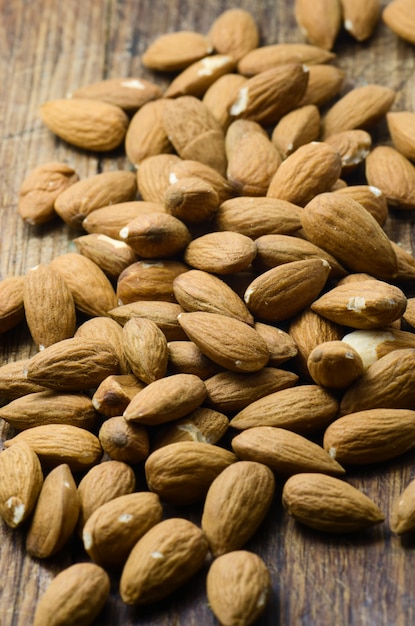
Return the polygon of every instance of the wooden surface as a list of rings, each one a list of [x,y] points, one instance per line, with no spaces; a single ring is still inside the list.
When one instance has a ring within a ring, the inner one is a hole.
[[[207,31],[214,18],[223,10],[236,5],[230,0],[47,0],[0,0],[0,140],[1,254],[0,278],[24,274],[28,268],[40,262],[47,263],[58,254],[68,251],[74,232],[57,220],[49,225],[34,228],[22,223],[15,210],[19,186],[29,171],[39,164],[54,160],[63,160],[74,166],[81,178],[106,170],[130,167],[121,151],[106,157],[97,157],[69,147],[53,137],[40,121],[37,108],[46,100],[63,97],[77,87],[108,77],[133,76],[154,77],[140,66],[140,56],[150,41],[158,34],[179,29]],[[247,547],[259,553],[270,568],[273,589],[269,605],[259,625],[407,626],[415,623],[415,543],[409,539],[402,540],[391,534],[388,522],[392,504],[408,481],[415,476],[413,453],[404,458],[363,472],[350,473],[349,479],[377,502],[386,514],[386,523],[358,537],[329,537],[298,526],[283,513],[278,495],[264,525]],[[84,555],[74,542],[58,556],[45,562],[35,561],[24,555],[24,531],[11,531],[0,524],[0,626],[26,626],[31,624],[36,603],[56,573]],[[380,23],[374,36],[368,43],[358,44],[344,35],[338,42],[336,64],[348,71],[345,89],[371,81],[397,89],[398,95],[394,108],[415,110],[415,49],[397,38]],[[113,576],[111,598],[96,624],[104,625],[205,626],[218,624],[207,605],[204,587],[206,568],[189,584],[162,605],[143,609],[128,608],[119,599],[117,577]],[[260,25],[262,43],[303,42],[293,17],[292,0],[243,1],[238,5],[252,11]],[[22,324],[16,331],[0,338],[1,363],[32,355],[35,351]],[[413,213],[393,214],[387,225],[389,235],[408,249],[414,244]],[[199,522],[201,509],[173,511]],[[386,141],[385,125],[380,124],[374,134],[378,141]],[[8,436],[8,428],[3,426],[3,439]]]

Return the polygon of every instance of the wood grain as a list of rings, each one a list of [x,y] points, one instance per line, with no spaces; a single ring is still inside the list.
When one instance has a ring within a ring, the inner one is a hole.
[[[58,140],[42,125],[37,112],[42,101],[63,97],[78,87],[107,77],[136,76],[153,79],[152,73],[141,67],[140,56],[150,41],[163,32],[185,29],[206,32],[217,14],[236,4],[230,0],[77,0],[62,2],[58,0],[0,0],[0,71],[2,96],[0,100],[1,140],[0,144],[1,250],[0,278],[24,274],[29,268],[70,250],[75,232],[57,220],[43,227],[29,227],[18,218],[16,209],[19,186],[29,171],[43,162],[58,160],[71,164],[82,178],[103,171],[130,167],[121,150],[107,156],[83,153]],[[391,535],[388,522],[392,505],[407,482],[415,476],[413,453],[399,460],[349,475],[350,481],[374,499],[386,514],[386,524],[354,538],[330,537],[299,527],[283,513],[278,495],[264,525],[247,547],[262,555],[271,570],[273,590],[271,600],[259,624],[270,626],[318,626],[326,624],[364,626],[404,626],[415,623],[415,542]],[[0,524],[0,626],[26,626],[31,623],[37,601],[55,574],[73,562],[87,558],[75,541],[56,557],[42,563],[24,555],[25,530],[11,531]],[[373,82],[394,88],[398,94],[394,109],[415,110],[415,48],[397,38],[381,22],[370,42],[358,44],[344,34],[336,43],[337,65],[346,70],[348,76],[344,89]],[[105,610],[95,623],[102,625],[205,626],[217,624],[206,602],[205,587],[206,567],[191,583],[162,604],[144,609],[127,608],[119,599],[117,574],[112,575],[112,593]],[[304,41],[294,21],[292,0],[263,0],[255,3],[243,0],[238,5],[252,11],[260,27],[262,43]],[[23,324],[18,329],[0,338],[1,364],[34,354],[35,349]],[[387,222],[387,233],[409,250],[415,249],[413,212],[394,213]],[[165,510],[200,522],[200,508]],[[374,134],[377,142],[388,141],[385,123],[379,124]],[[2,439],[9,437],[8,427],[2,426]],[[160,85],[166,84],[164,76],[159,78]]]

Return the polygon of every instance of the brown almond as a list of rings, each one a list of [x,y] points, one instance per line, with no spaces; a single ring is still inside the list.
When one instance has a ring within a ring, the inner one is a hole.
[[[294,6],[294,12],[296,21],[300,29],[308,41],[312,44],[327,50],[331,50],[339,33],[341,26],[342,11],[340,1],[338,0],[319,0],[312,5],[306,0],[296,0]]]
[[[239,74],[224,74],[215,81],[206,91],[202,99],[204,104],[211,112],[225,131],[231,122],[229,109],[234,99],[235,94],[246,82],[247,78]]]
[[[25,315],[24,310],[24,302],[23,298],[25,277],[21,276],[11,276],[0,281],[0,333],[4,333],[18,325],[23,320]]]
[[[230,72],[234,69],[236,62],[234,58],[228,54],[212,54],[201,59],[195,62],[186,68],[171,81],[164,93],[165,98],[175,98],[186,95],[194,96],[201,99],[208,88],[221,76]]]
[[[122,375],[111,375],[104,379],[97,388],[92,397],[92,403],[97,411],[106,417],[113,417],[121,415],[131,400],[140,390],[144,388],[145,384],[137,379],[136,375],[130,374]]]
[[[393,0],[383,9],[382,16],[383,22],[399,37],[410,43],[415,44],[414,28],[415,26],[414,22],[413,7],[411,0]]]
[[[415,113],[408,111],[395,111],[387,113],[386,117],[387,121],[388,129],[395,147],[400,153],[411,161],[415,161],[415,142],[414,138],[415,126]]]
[[[219,201],[222,203],[234,195],[234,191],[229,181],[214,168],[200,161],[189,159],[176,159],[171,165],[169,170],[168,177],[169,185],[177,182],[184,178],[193,177],[201,178],[211,185],[219,196]]]
[[[415,337],[414,333],[394,328],[390,325],[388,328],[369,330],[355,330],[343,336],[342,341],[354,348],[359,354],[363,362],[365,370],[376,361],[392,351],[407,348],[415,348]]]
[[[162,121],[162,113],[167,101],[164,97],[148,102],[139,109],[132,117],[125,136],[125,149],[127,157],[137,170],[141,163],[145,158],[159,154],[172,152],[173,148],[165,131]]]
[[[387,203],[399,209],[411,209],[415,208],[415,194],[414,190],[415,178],[415,166],[404,156],[394,148],[389,146],[377,146],[368,156],[366,160],[365,173],[369,184],[379,188],[387,199]]]
[[[181,253],[191,240],[191,235],[188,229],[182,221],[167,213],[159,212],[152,214],[149,213],[135,218],[119,231],[120,238],[128,244],[141,259],[173,257]]]
[[[167,341],[173,341],[182,340],[187,338],[178,321],[178,316],[183,310],[181,306],[175,302],[169,302],[154,300],[139,300],[118,307],[109,311],[109,315],[121,325],[124,325],[130,318],[147,318],[154,322],[166,336]]]
[[[414,507],[415,499],[415,495],[414,491],[415,487],[415,480],[411,480],[395,502],[393,507],[390,522],[391,531],[399,535],[407,532],[411,532],[414,530],[415,522],[415,512]]]
[[[107,79],[79,87],[70,95],[75,98],[83,98],[99,100],[115,105],[119,107],[128,113],[134,112],[148,102],[160,98],[162,94],[161,88],[153,82],[142,78],[134,77],[123,77]]]
[[[188,271],[189,267],[180,261],[166,260],[147,260],[145,261],[139,261],[126,268],[120,275],[117,282],[117,290],[118,304],[123,305],[146,300],[154,301],[159,300],[165,302],[175,303],[173,288],[173,283],[175,278],[182,273]]]
[[[215,363],[204,354],[201,351],[195,343],[188,340],[183,330],[186,340],[170,341],[168,345],[169,358],[168,363],[168,372],[175,374],[182,373],[189,374],[193,374],[204,380],[215,374],[222,369],[219,365]]]
[[[119,231],[135,218],[145,213],[160,211],[165,211],[164,205],[160,202],[147,202],[142,199],[137,201],[125,202],[117,203],[97,209],[91,213],[82,221],[82,228],[90,234],[95,233],[105,235],[113,239],[120,240]]]
[[[340,0],[343,14],[343,22],[345,30],[355,39],[360,42],[367,40],[371,37],[379,21],[381,10],[381,6],[379,0],[369,0],[362,5],[358,0]]]
[[[223,437],[227,430],[229,425],[229,419],[223,414],[208,408],[202,407],[193,411],[186,416],[180,419],[162,426],[157,432],[153,441],[153,450],[160,448],[160,447],[181,441],[196,441],[204,443],[215,444]]]
[[[219,196],[211,184],[204,180],[198,177],[183,178],[172,184],[166,190],[164,202],[166,210],[169,214],[181,220],[186,223],[194,224],[207,220],[213,216],[217,209],[219,204]]]
[[[212,47],[207,37],[201,34],[191,31],[182,30],[164,34],[156,38],[146,49],[140,60],[145,67],[160,71],[180,71],[195,61],[203,57],[212,52]]]
[[[146,383],[150,383],[161,378],[165,375],[167,367],[168,355],[167,341],[164,334],[153,321],[143,318],[132,318],[123,326],[123,341],[124,351],[133,373],[141,380]]]
[[[298,351],[295,343],[288,333],[273,325],[260,322],[255,322],[254,325],[255,330],[263,337],[267,344],[270,355],[268,364],[275,367],[296,356]]]
[[[335,193],[343,196],[347,196],[351,197],[365,208],[376,220],[382,227],[384,225],[388,216],[388,204],[385,196],[379,188],[371,185],[351,185],[335,190]]]
[[[173,167],[182,160],[177,154],[159,154],[147,156],[139,163],[139,167],[137,173],[137,181],[139,193],[144,201],[155,203],[163,203],[166,190],[171,183],[171,172]]]
[[[366,131],[359,129],[352,129],[343,131],[330,135],[325,141],[340,155],[342,163],[342,175],[352,170],[364,162],[371,149],[372,143],[371,135]]]
[[[215,19],[211,26],[207,35],[215,50],[221,54],[226,54],[230,55],[237,61],[242,57],[258,46],[259,40],[259,34],[258,27],[253,16],[250,12],[240,8],[233,8],[224,11]]]
[[[342,389],[347,387],[363,373],[364,369],[364,364],[358,352],[344,341],[333,341],[323,343],[314,348],[310,354],[307,363],[308,371],[315,382],[319,385],[334,389]]]
[[[119,274],[128,266],[137,261],[137,257],[132,247],[120,240],[111,238],[104,234],[95,233],[92,233],[75,238],[73,241],[79,253],[93,261],[106,275],[113,279],[118,278]]]
[[[89,319],[79,326],[75,334],[75,338],[84,338],[88,340],[94,340],[98,344],[102,342],[104,336],[106,341],[112,347],[119,361],[119,374],[131,374],[131,369],[124,352],[122,327],[114,320],[107,317],[100,316]]]
[[[272,142],[282,157],[284,159],[301,146],[318,139],[320,132],[320,114],[317,106],[313,104],[309,104],[295,109],[283,116],[273,130],[271,138]]]
[[[13,400],[30,393],[34,393],[47,390],[48,389],[44,386],[28,380],[25,375],[29,361],[29,359],[21,359],[19,360],[10,362],[0,366],[0,395],[2,399]]]
[[[104,451],[108,454],[111,459],[124,462],[133,465],[141,463],[146,459],[149,454],[150,445],[148,432],[144,426],[127,421],[123,416],[115,416],[104,421],[98,433],[99,440]]]
[[[221,231],[208,233],[192,240],[186,248],[184,252],[184,261],[193,268],[211,273],[224,275],[233,273],[247,269],[255,257],[256,253],[256,247],[254,242],[248,237],[239,233],[231,231]]]
[[[299,104],[301,106],[313,104],[319,107],[327,103],[335,97],[341,90],[344,83],[346,74],[344,70],[332,65],[327,65],[317,64],[309,66],[309,79],[305,93]]]
[[[301,63],[310,66],[327,63],[335,58],[335,54],[320,47],[302,43],[278,43],[276,44],[270,44],[258,47],[245,55],[238,63],[238,71],[245,76],[251,76],[272,68],[278,65],[282,65],[292,63]]]

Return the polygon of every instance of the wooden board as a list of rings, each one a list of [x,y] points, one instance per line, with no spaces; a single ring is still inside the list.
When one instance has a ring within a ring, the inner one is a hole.
[[[22,223],[15,211],[20,184],[29,171],[41,163],[54,160],[66,161],[74,167],[81,178],[103,171],[130,167],[121,150],[109,156],[98,157],[70,147],[52,136],[39,120],[38,109],[42,102],[64,96],[78,87],[107,77],[136,76],[153,79],[153,74],[140,66],[140,57],[148,43],[161,33],[182,29],[206,32],[216,16],[223,10],[236,5],[230,0],[74,0],[63,2],[56,0],[0,0],[0,133],[0,217],[1,251],[0,278],[23,274],[35,264],[48,262],[58,255],[71,249],[71,240],[76,234],[58,220],[41,227],[32,227]],[[390,532],[388,521],[392,505],[405,485],[415,476],[413,453],[403,459],[349,475],[350,482],[362,489],[378,503],[387,516],[385,524],[357,537],[326,536],[298,526],[283,512],[278,495],[263,526],[247,547],[259,553],[269,566],[272,578],[272,598],[259,624],[271,626],[319,626],[325,624],[364,626],[406,626],[415,622],[415,555],[413,539],[400,540]],[[36,603],[56,573],[84,555],[75,541],[53,559],[41,562],[26,557],[24,530],[12,531],[0,524],[0,622],[2,626],[26,626],[31,623]],[[397,90],[395,110],[415,110],[415,48],[400,40],[380,22],[372,40],[359,45],[344,34],[336,45],[337,65],[348,72],[344,88],[375,82]],[[191,583],[159,606],[137,609],[124,606],[119,597],[117,576],[113,575],[111,596],[105,610],[95,623],[102,625],[205,626],[217,624],[208,606],[205,593],[205,568]],[[261,29],[262,43],[304,41],[293,18],[293,0],[261,0],[256,3],[242,0],[238,6],[252,11]],[[23,325],[0,339],[1,363],[32,355],[35,350]],[[413,213],[395,214],[387,222],[387,233],[409,250],[414,246]],[[200,506],[191,509],[167,511],[199,522]],[[387,141],[386,125],[381,123],[373,135],[378,142]],[[10,435],[7,426],[2,427],[3,440]]]

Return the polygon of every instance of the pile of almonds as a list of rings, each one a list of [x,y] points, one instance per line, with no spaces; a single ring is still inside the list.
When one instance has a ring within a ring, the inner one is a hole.
[[[379,506],[347,481],[347,467],[384,462],[415,447],[415,300],[406,294],[406,285],[415,278],[415,259],[387,236],[384,227],[390,205],[397,210],[415,209],[415,112],[391,110],[396,93],[376,83],[355,88],[333,102],[343,87],[344,73],[333,65],[333,48],[341,23],[359,42],[370,37],[381,15],[378,1],[296,0],[295,17],[310,43],[259,45],[258,28],[251,14],[236,8],[220,14],[207,35],[185,30],[160,36],[142,55],[144,67],[175,74],[167,89],[139,78],[112,79],[80,88],[68,98],[47,102],[41,108],[42,121],[61,139],[87,151],[109,151],[124,144],[132,170],[106,172],[81,180],[69,164],[50,162],[32,171],[21,186],[18,209],[26,223],[40,225],[59,216],[70,226],[84,233],[74,239],[76,250],[0,283],[0,330],[3,334],[25,320],[38,351],[32,358],[0,366],[1,417],[18,433],[5,441],[0,457],[0,515],[10,528],[25,528],[27,553],[41,560],[57,554],[74,537],[80,539],[90,561],[74,564],[57,575],[38,604],[34,625],[90,624],[104,607],[111,586],[107,571],[117,573],[122,601],[135,605],[156,603],[183,585],[210,560],[206,592],[212,610],[222,625],[252,624],[264,610],[270,590],[270,575],[262,558],[243,548],[263,522],[274,498],[276,481],[285,482],[281,499],[290,516],[309,527],[333,533],[354,532],[385,521]],[[415,44],[413,2],[393,0],[382,13],[385,23],[400,36]],[[415,481],[405,490],[392,512],[391,530],[398,534],[415,529]],[[200,525],[181,517],[165,517],[163,505],[201,505]],[[373,147],[370,131],[385,115],[392,145]],[[365,172],[365,184],[348,183],[356,172]],[[144,465],[146,488],[138,489],[137,474]]]

